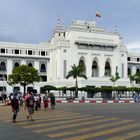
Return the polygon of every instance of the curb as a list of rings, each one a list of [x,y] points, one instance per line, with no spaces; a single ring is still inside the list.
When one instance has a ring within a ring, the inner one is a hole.
[[[101,100],[103,101],[99,100],[98,101],[94,100],[77,100],[79,101],[73,100],[69,100],[65,101],[57,100],[56,103],[134,103],[134,101],[126,100],[121,100],[123,101],[117,100],[112,100],[114,101],[108,100]]]
[[[109,103],[107,104],[114,103],[134,103],[134,101],[130,100],[121,100],[123,101],[117,100],[112,100],[114,101],[110,100],[56,100],[56,103],[94,103],[92,104],[99,103],[106,103],[104,104]],[[11,104],[9,103],[5,104],[0,104],[0,106],[6,106]]]

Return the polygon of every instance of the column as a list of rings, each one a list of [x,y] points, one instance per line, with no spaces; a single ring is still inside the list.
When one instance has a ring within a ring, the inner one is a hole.
[[[86,67],[86,75],[87,77],[91,77],[92,73],[92,60],[88,58],[92,58],[91,57],[89,53],[86,57],[86,65],[85,63]]]
[[[99,77],[104,77],[105,69],[105,59],[104,61],[103,56],[98,56],[101,58],[98,58],[98,62],[99,72]]]
[[[34,64],[34,68],[38,70],[39,71],[40,70],[39,65],[39,61],[35,61]]]
[[[9,59],[8,57],[7,62],[7,66],[6,71],[7,69],[7,75],[11,74],[13,69],[13,63],[12,59]]]

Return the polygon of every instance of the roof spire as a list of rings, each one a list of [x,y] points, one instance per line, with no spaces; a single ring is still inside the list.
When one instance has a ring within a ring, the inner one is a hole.
[[[60,18],[57,19],[57,24],[54,30],[54,34],[56,32],[60,33],[63,32],[63,27],[62,29]]]

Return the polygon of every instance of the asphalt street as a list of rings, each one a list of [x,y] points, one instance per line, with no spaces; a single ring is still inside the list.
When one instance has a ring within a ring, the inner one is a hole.
[[[82,103],[58,103],[55,110],[48,109],[46,112],[43,108],[35,113],[34,116],[35,121],[31,122],[26,120],[26,111],[21,108],[19,113],[18,118],[16,123],[12,123],[11,118],[12,115],[10,106],[0,106],[0,140],[58,140],[82,140],[86,139],[91,140],[123,140],[127,139],[138,140],[140,139],[140,125],[139,121],[140,115],[140,104],[129,104],[131,103],[121,104],[116,103],[110,104],[94,104],[88,103],[90,104]]]

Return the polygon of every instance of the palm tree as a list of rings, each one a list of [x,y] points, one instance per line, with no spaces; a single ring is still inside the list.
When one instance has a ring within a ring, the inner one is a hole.
[[[133,87],[133,83],[136,79],[137,75],[136,74],[132,75],[133,74],[129,74],[129,76],[128,76],[130,80],[130,83]]]
[[[115,84],[118,79],[120,79],[119,73],[117,71],[118,68],[116,66],[116,71],[115,76],[111,76],[110,80],[112,81],[114,85],[113,88],[114,94],[115,92]]]
[[[118,71],[118,66],[116,66],[116,69],[115,76],[111,76],[110,80],[114,83],[114,87],[116,82],[119,78],[120,80],[120,77]]]
[[[75,64],[71,67],[73,68],[69,71],[67,77],[66,75],[67,80],[69,77],[74,77],[72,78],[76,79],[75,86],[75,96],[77,99],[78,95],[78,82],[77,81],[78,77],[82,77],[86,79],[87,79],[86,75],[84,73],[83,75],[84,69],[83,65],[81,65],[81,64],[77,66]]]
[[[112,76],[111,76],[110,80],[114,83],[114,87],[116,82],[119,78],[120,80],[120,77]]]
[[[133,93],[134,81],[136,81],[138,78],[137,74],[132,74],[134,75],[130,74],[128,75],[130,76],[128,76],[130,80],[130,82],[132,89],[132,95]]]

